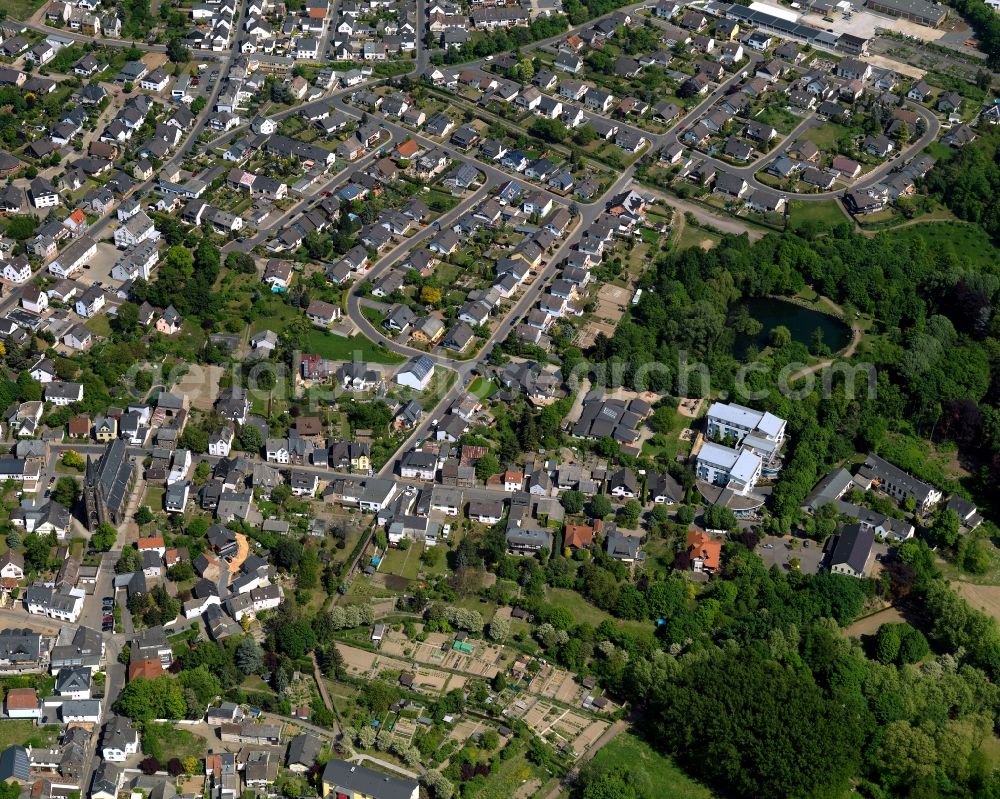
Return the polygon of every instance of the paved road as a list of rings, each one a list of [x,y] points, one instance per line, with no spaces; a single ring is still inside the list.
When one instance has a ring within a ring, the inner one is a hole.
[[[764,56],[755,52],[748,52],[749,61],[736,73],[728,77],[686,114],[679,124],[662,134],[655,134],[615,119],[618,124],[643,135],[651,142],[648,152],[655,152],[679,141],[679,136],[744,77],[752,74]],[[879,182],[891,169],[918,154],[935,139],[940,129],[940,122],[931,110],[910,101],[904,101],[904,105],[923,118],[926,131],[895,158],[883,163],[854,183],[851,188],[866,188]],[[794,137],[820,120],[811,114],[788,136],[763,155],[746,165],[737,166],[694,150],[700,158],[717,167],[744,178],[750,187],[774,191],[773,187],[763,184],[755,177],[756,173],[784,153],[786,143],[794,142]],[[522,50],[528,52],[535,50],[553,51],[550,46],[559,42],[571,33],[593,25],[597,20],[591,21],[554,37],[527,45]],[[788,192],[781,193],[789,200],[822,201],[843,196],[844,190],[803,194]],[[490,65],[484,58],[464,63],[463,68],[486,68]],[[644,2],[625,7],[617,11],[633,11],[649,7],[652,3]],[[653,24],[660,26],[666,24],[655,17],[651,17]],[[594,116],[593,112],[588,111],[587,116]],[[564,106],[574,104],[563,101]]]
[[[222,63],[219,69],[219,79],[208,97],[204,112],[198,116],[193,127],[173,156],[164,163],[162,168],[153,178],[137,185],[131,193],[131,197],[141,197],[158,182],[158,174],[165,173],[171,168],[181,164],[203,131],[217,99],[221,91],[225,76],[233,59],[240,53],[239,48],[246,35],[241,26],[237,26],[238,30],[233,47],[227,54],[212,54],[217,58],[222,58]],[[47,267],[43,265],[32,274],[32,278],[21,286],[13,286],[0,301],[0,316],[19,304],[24,286],[33,285],[35,277],[46,271]],[[102,234],[108,226],[117,220],[117,211],[113,209],[98,220],[88,229],[88,235],[99,241]],[[32,23],[28,26],[50,34],[68,35],[72,32],[53,29]],[[121,43],[117,40],[99,39],[100,43],[115,46],[130,46],[130,43]],[[73,38],[83,41],[95,41],[94,37],[74,33]],[[237,20],[241,17],[243,4],[241,1],[237,9]],[[199,59],[203,58],[197,50]]]

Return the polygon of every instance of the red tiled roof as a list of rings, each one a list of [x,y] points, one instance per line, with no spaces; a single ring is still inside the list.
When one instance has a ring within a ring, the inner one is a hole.
[[[152,659],[134,661],[129,664],[128,675],[129,681],[141,677],[152,680],[163,675],[164,672],[161,661],[157,658]]]
[[[693,558],[698,557],[703,560],[705,568],[715,570],[721,568],[721,559],[722,543],[713,539],[705,532],[701,530],[693,530],[688,533],[687,540],[688,551]]]
[[[141,551],[145,549],[155,549],[162,548],[166,545],[162,536],[156,536],[152,537],[139,538],[138,542],[138,549]]]
[[[24,710],[35,709],[38,707],[38,699],[36,690],[32,688],[13,688],[8,691],[6,698],[6,705],[8,709]]]
[[[593,542],[594,534],[594,530],[591,526],[584,524],[567,524],[565,534],[565,546],[579,549],[590,546]]]

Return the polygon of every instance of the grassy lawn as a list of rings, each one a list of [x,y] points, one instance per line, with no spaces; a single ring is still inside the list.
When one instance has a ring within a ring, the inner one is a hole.
[[[686,224],[676,242],[676,246],[678,250],[684,250],[693,247],[701,247],[705,249],[710,249],[721,241],[721,237],[717,234],[699,227],[688,224]]]
[[[313,330],[305,337],[304,346],[310,352],[331,360],[351,360],[355,358],[368,362],[386,364],[398,364],[404,361],[402,357],[379,347],[374,343],[360,335],[347,339],[319,330]]]
[[[411,544],[406,550],[390,549],[385,556],[380,567],[380,572],[399,576],[409,579],[416,579],[420,566],[420,556],[423,550],[423,544]]]
[[[938,163],[949,160],[955,155],[955,151],[947,145],[937,141],[933,141],[926,147],[924,152],[931,157]]]
[[[4,9],[10,17],[20,20],[26,20],[43,4],[43,0],[5,0],[4,5]]]
[[[0,751],[11,745],[31,746],[45,748],[53,746],[58,739],[59,727],[51,724],[38,729],[30,719],[9,719],[0,721]]]
[[[102,314],[87,320],[86,326],[94,335],[104,337],[110,337],[111,333],[110,321],[106,315]]]
[[[577,622],[587,622],[596,627],[605,620],[612,618],[609,614],[587,601],[582,595],[570,589],[554,588],[546,588],[545,595],[546,601],[553,605],[566,608],[572,613]],[[652,633],[652,624],[634,621],[615,620],[615,625],[639,632]]]
[[[622,733],[595,754],[593,760],[595,765],[608,766],[624,764],[648,777],[648,784],[653,787],[653,795],[668,797],[672,799],[710,799],[713,795],[709,789],[694,781],[675,765],[669,757],[656,751],[640,738],[630,733]]]
[[[270,686],[258,675],[251,675],[243,680],[240,686],[243,690],[259,692],[271,692]]]
[[[921,240],[928,251],[943,255],[951,255],[978,268],[990,269],[1000,258],[1000,251],[981,228],[975,225],[957,222],[933,222],[911,225],[881,234],[906,245]]]
[[[459,198],[457,198],[451,194],[437,189],[432,189],[421,197],[432,209],[441,209],[440,212],[444,213],[456,206],[459,202]]]
[[[814,224],[822,230],[827,230],[838,224],[849,221],[847,215],[841,211],[835,199],[818,201],[805,201],[801,200],[791,202],[789,213],[789,228],[794,231],[799,229],[808,224]]]
[[[819,126],[810,128],[802,134],[802,138],[812,142],[821,150],[831,151],[835,150],[838,139],[848,133],[848,129],[837,123],[829,121]]]
[[[780,106],[769,106],[758,114],[755,118],[759,122],[773,126],[779,133],[787,135],[802,121],[800,117]]]
[[[479,790],[475,790],[466,794],[477,799],[510,799],[523,783],[533,778],[544,781],[548,776],[544,771],[529,763],[520,751],[505,760],[487,779]],[[514,742],[513,746],[524,746]]]
[[[142,748],[145,753],[154,756],[161,763],[166,763],[171,759],[176,757],[182,760],[187,757],[204,758],[207,750],[207,743],[205,739],[187,730],[165,723],[150,723],[146,728],[142,737]]]
[[[489,380],[485,380],[481,377],[476,377],[469,388],[469,392],[483,401],[493,395],[499,388],[496,384]]]
[[[977,585],[992,586],[1000,586],[1000,551],[989,539],[984,539],[990,555],[990,568],[983,574],[971,574],[962,570],[957,564],[947,561],[940,557],[936,559],[936,563],[940,568],[945,578],[949,580],[956,580]]]
[[[442,397],[448,393],[458,378],[458,374],[452,370],[443,371],[439,368],[435,373],[430,382],[426,391],[419,399],[423,410],[428,411],[435,407]]]
[[[142,504],[147,505],[155,513],[164,510],[164,501],[165,489],[160,487],[153,486],[149,486],[145,493]]]
[[[377,328],[380,328],[385,318],[385,314],[381,311],[379,309],[367,306],[362,306],[361,310],[364,317],[373,325]]]
[[[285,328],[288,323],[301,315],[297,310],[281,302],[269,302],[267,310],[274,313],[255,318],[250,329],[251,335],[269,329],[275,332],[279,332]]]

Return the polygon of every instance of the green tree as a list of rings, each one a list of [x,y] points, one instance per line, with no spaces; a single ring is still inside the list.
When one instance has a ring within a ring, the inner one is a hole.
[[[899,661],[906,664],[919,662],[929,654],[930,649],[926,638],[922,632],[908,624],[902,624],[900,633],[901,639],[899,654]]]
[[[477,480],[485,481],[502,470],[499,462],[495,455],[491,452],[487,452],[478,460],[475,467]]]
[[[611,502],[607,496],[599,494],[591,498],[589,504],[589,513],[592,518],[602,519],[608,516],[613,510]]]
[[[783,349],[788,347],[792,341],[792,336],[789,328],[783,325],[778,325],[770,331],[770,342],[773,347],[777,349]]]
[[[92,535],[90,541],[91,547],[95,550],[101,552],[110,550],[117,538],[117,531],[115,527],[107,522],[101,522]]]
[[[124,547],[115,566],[116,573],[121,574],[133,573],[142,569],[142,558],[137,549],[131,546]]]
[[[630,529],[637,528],[642,509],[641,503],[634,499],[630,499],[620,508],[617,514],[619,523],[624,527]]]
[[[870,720],[862,709],[846,706],[839,698],[831,699],[800,670],[761,658],[760,652],[735,648],[712,651],[679,662],[675,678],[652,680],[646,698],[657,740],[704,780],[725,789],[726,796],[769,798],[834,796],[847,789],[848,779],[858,771],[862,740]],[[753,742],[753,747],[735,745],[738,741]]]
[[[950,548],[954,548],[958,541],[960,530],[960,520],[955,510],[943,509],[937,513],[928,534],[931,541],[936,545]]]
[[[888,664],[896,662],[899,656],[901,643],[901,624],[883,624],[878,628],[875,638],[875,653],[878,660],[883,663]]]
[[[263,437],[259,429],[253,425],[243,425],[240,429],[236,437],[236,441],[239,448],[243,451],[248,452],[259,453],[264,445]]]
[[[580,491],[574,490],[569,490],[562,493],[560,497],[560,501],[567,514],[573,515],[581,513],[584,507],[585,499],[584,495]]]
[[[52,494],[52,499],[62,505],[68,508],[72,508],[75,503],[80,491],[79,484],[75,478],[68,476],[63,476],[58,478]]]

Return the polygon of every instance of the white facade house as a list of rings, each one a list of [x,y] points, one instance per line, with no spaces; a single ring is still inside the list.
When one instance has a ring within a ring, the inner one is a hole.
[[[428,356],[418,356],[403,367],[395,376],[395,381],[400,385],[420,391],[425,390],[433,377],[435,369],[433,361]]]
[[[734,439],[737,445],[742,444],[745,437],[751,436],[781,444],[785,436],[786,421],[767,412],[761,412],[736,404],[714,402],[709,409],[706,419],[707,432],[710,438],[719,440],[729,438]]]
[[[6,281],[19,284],[27,282],[31,277],[32,272],[30,264],[26,256],[22,255],[10,260],[4,262],[1,276]]]
[[[83,608],[85,593],[84,589],[72,588],[57,588],[36,584],[26,589],[24,597],[26,609],[30,614],[39,615],[65,622],[76,623]]]
[[[132,726],[130,721],[122,717],[113,717],[105,726],[102,736],[102,756],[104,760],[112,762],[124,762],[129,756],[137,753],[139,748],[139,734]]]
[[[218,457],[228,457],[231,450],[234,436],[234,431],[232,427],[226,426],[210,436],[209,441],[209,454]]]
[[[47,293],[40,290],[33,285],[25,288],[22,293],[21,300],[22,306],[27,310],[37,314],[42,314],[49,306]]]
[[[130,217],[123,225],[115,229],[114,238],[116,246],[120,249],[125,249],[135,246],[144,241],[158,239],[160,234],[156,229],[152,221],[143,210]]]
[[[738,450],[706,441],[696,455],[696,471],[698,478],[715,485],[725,486],[739,494],[748,494],[760,478],[763,464],[759,456],[748,450]]]
[[[101,716],[101,701],[97,699],[80,699],[78,700],[69,700],[62,703],[60,710],[60,718],[64,724],[75,723],[86,723],[95,724],[99,723]]]
[[[96,252],[97,244],[95,240],[88,236],[84,236],[72,243],[61,252],[57,256],[48,266],[49,272],[59,277],[69,278],[79,271]]]

